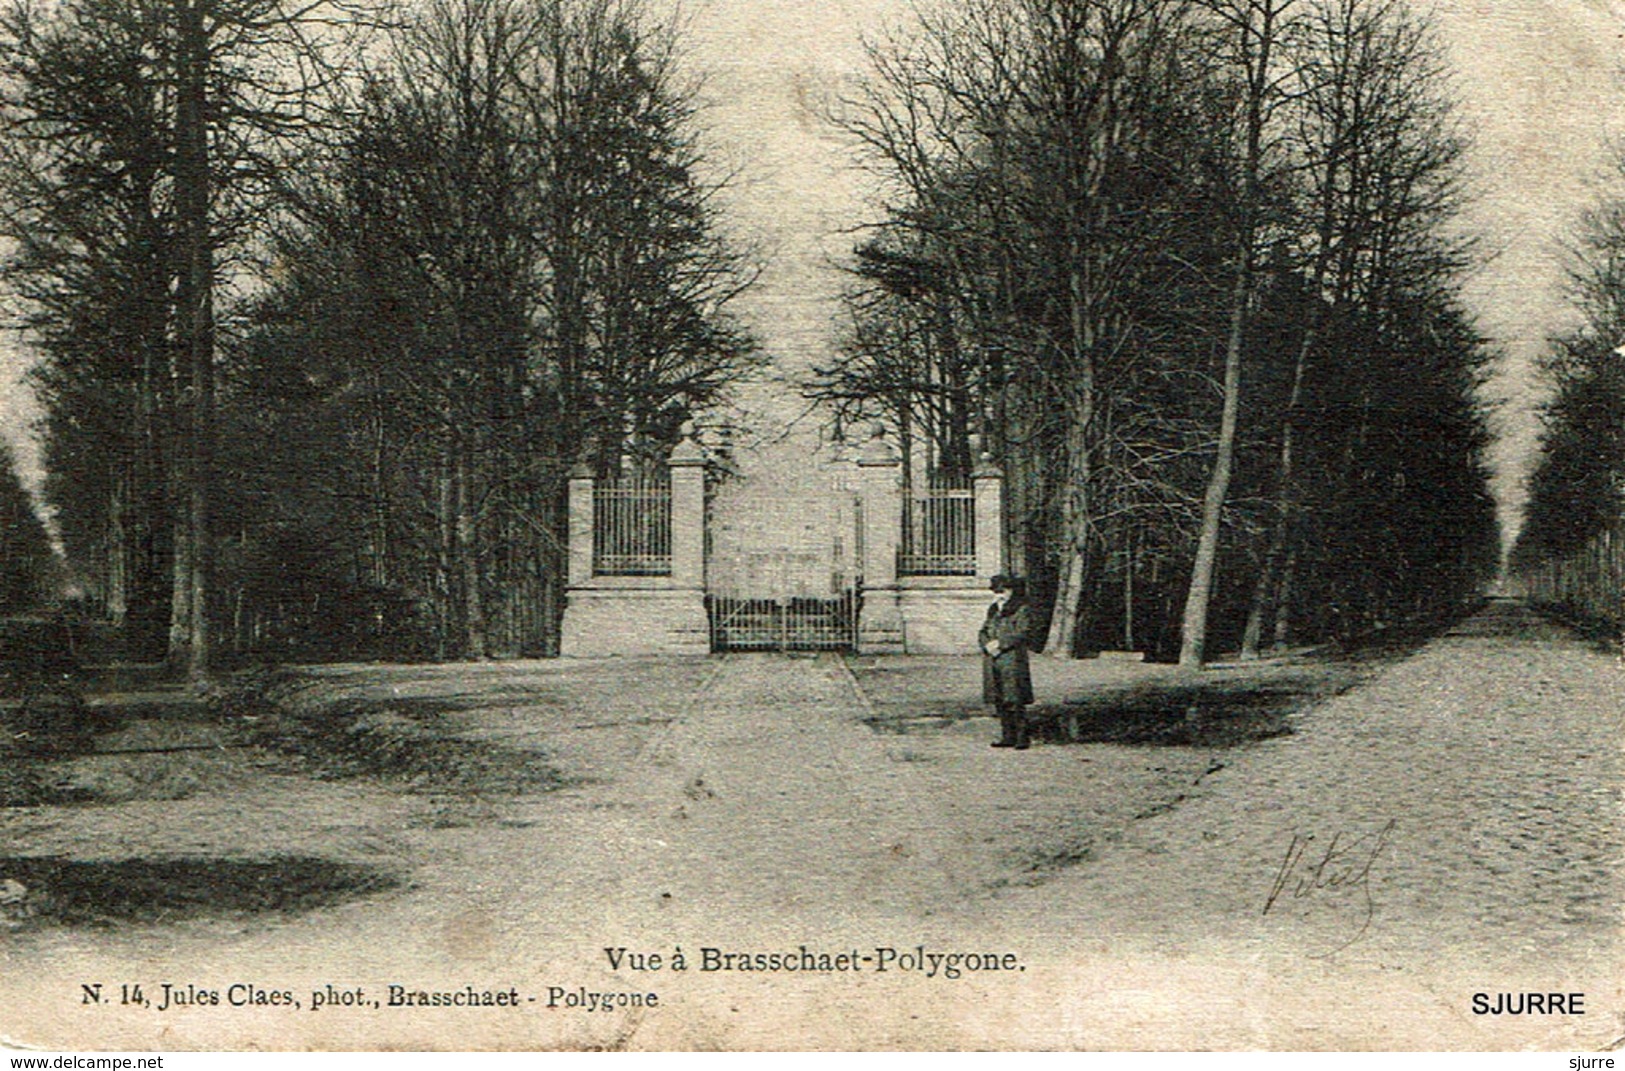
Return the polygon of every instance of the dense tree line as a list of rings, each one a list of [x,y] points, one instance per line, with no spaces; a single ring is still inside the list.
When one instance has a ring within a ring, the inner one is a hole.
[[[32,498],[20,479],[11,448],[0,442],[0,614],[9,614],[36,609],[50,603],[57,594],[57,567],[47,530],[36,514]]]
[[[72,0],[45,8],[23,0],[0,26],[10,156],[4,161],[5,231],[20,244],[7,273],[35,310],[51,499],[89,587],[144,652],[198,668],[215,652],[305,657],[374,654],[461,657],[553,651],[562,597],[565,474],[578,462],[609,474],[628,456],[655,457],[754,359],[752,342],[725,309],[750,278],[748,261],[722,240],[673,31],[630,0],[431,0],[387,20],[267,0]],[[372,31],[364,42],[337,38],[334,23]]]
[[[1455,605],[1494,569],[1497,533],[1482,462],[1487,433],[1474,395],[1488,355],[1456,296],[1471,249],[1455,235],[1465,141],[1452,115],[1441,50],[1428,24],[1395,0],[963,0],[924,14],[916,31],[873,47],[874,76],[840,114],[888,191],[882,213],[855,252],[849,342],[812,388],[846,422],[878,416],[894,425],[925,479],[962,479],[976,443],[1005,464],[1011,559],[1053,602],[1049,643],[1055,651],[1133,645],[1198,665],[1212,642],[1253,654],[1265,646],[1355,633]]]
[[[1570,263],[1571,302],[1580,320],[1576,327],[1551,341],[1542,366],[1553,392],[1543,408],[1540,450],[1531,478],[1525,516],[1511,563],[1515,571],[1532,571],[1546,563],[1561,563],[1574,558],[1611,531],[1618,534],[1625,519],[1625,313],[1625,201],[1615,192],[1606,195],[1581,220]],[[1582,584],[1608,583],[1612,591],[1598,592],[1597,605],[1614,604],[1609,616],[1625,620],[1616,581],[1598,576],[1572,578]]]
[[[6,134],[0,166],[0,225],[17,250],[4,265],[8,282],[28,302],[33,339],[43,357],[35,381],[45,405],[46,493],[59,515],[65,548],[114,622],[128,627],[134,655],[166,656],[177,667],[199,672],[208,662],[217,607],[211,493],[216,482],[217,299],[226,276],[242,277],[246,252],[292,140],[313,127],[312,105],[330,76],[309,35],[332,20],[322,4],[284,8],[279,0],[81,0],[57,5],[18,0],[0,12],[0,97]]]

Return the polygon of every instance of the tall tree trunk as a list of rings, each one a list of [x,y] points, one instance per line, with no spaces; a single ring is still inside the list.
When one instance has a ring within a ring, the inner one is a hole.
[[[1294,0],[1249,0],[1235,29],[1240,33],[1240,51],[1247,68],[1247,95],[1244,103],[1245,142],[1241,162],[1241,184],[1236,237],[1236,268],[1230,295],[1222,407],[1216,457],[1204,495],[1201,524],[1183,613],[1179,665],[1189,669],[1203,665],[1224,508],[1234,467],[1236,435],[1239,418],[1242,361],[1253,289],[1260,209],[1260,180],[1263,164],[1263,136],[1271,84],[1271,54],[1275,43],[1277,15]]]
[[[437,533],[435,570],[436,610],[436,656],[443,660],[451,657],[453,634],[456,628],[457,618],[453,592],[456,535],[455,524],[455,498],[453,488],[453,474],[455,467],[450,456],[451,449],[448,445],[438,459],[435,483]]]
[[[186,395],[187,434],[183,449],[184,492],[176,520],[178,545],[184,528],[184,552],[177,546],[170,651],[170,664],[196,678],[206,673],[210,655],[208,606],[211,557],[209,512],[214,440],[214,391],[213,251],[210,221],[211,193],[210,159],[206,113],[209,53],[201,0],[177,0],[176,199],[185,250],[184,281],[179,290],[179,322]]]
[[[373,387],[373,401],[369,412],[373,447],[369,460],[369,476],[370,522],[372,528],[370,566],[372,584],[381,591],[390,585],[392,574],[389,535],[389,509],[385,472],[387,439],[381,391],[375,377]]]
[[[172,547],[171,552],[171,604],[166,663],[170,673],[187,673],[191,658],[191,602],[194,590],[192,576],[194,565],[192,529],[183,487],[176,487],[171,510]],[[185,479],[191,467],[190,463],[178,458],[172,466],[178,480]]]
[[[1124,649],[1128,651],[1134,650],[1136,641],[1134,604],[1135,596],[1135,576],[1137,561],[1136,532],[1131,527],[1126,540],[1125,557],[1123,575],[1123,635]]]
[[[1084,611],[1089,547],[1089,518],[1087,512],[1087,483],[1089,476],[1086,429],[1082,417],[1074,417],[1067,434],[1066,467],[1062,489],[1065,499],[1062,521],[1062,539],[1063,553],[1059,568],[1056,600],[1045,651],[1056,657],[1072,657],[1075,653],[1075,641]]]
[[[106,616],[116,628],[123,628],[129,607],[130,543],[126,516],[131,482],[126,464],[122,459],[115,462],[113,480],[109,495],[105,561],[106,572],[104,602]]]
[[[470,486],[470,468],[465,449],[459,449],[455,477],[455,527],[456,553],[460,564],[464,628],[463,655],[469,659],[483,659],[486,654],[485,620],[478,537],[473,490]]]
[[[546,657],[556,657],[559,653],[560,625],[564,608],[567,554],[564,549],[568,536],[564,481],[551,479],[542,494],[541,512],[544,535],[539,542],[538,552],[541,574],[541,591],[539,653]]]
[[[1297,505],[1294,446],[1297,413],[1300,406],[1307,362],[1317,331],[1313,326],[1305,332],[1297,352],[1292,383],[1286,408],[1278,460],[1279,497],[1277,511],[1263,568],[1254,589],[1242,642],[1241,657],[1244,661],[1258,659],[1265,615],[1273,608],[1279,614],[1279,595],[1276,590],[1280,567]],[[1319,290],[1318,284],[1311,293],[1318,304]]]
[[[1073,657],[1080,621],[1086,607],[1084,592],[1092,519],[1089,512],[1089,484],[1092,477],[1091,441],[1094,434],[1095,387],[1094,338],[1088,313],[1089,287],[1084,275],[1080,214],[1082,205],[1071,204],[1073,234],[1069,240],[1068,309],[1071,366],[1076,376],[1067,432],[1064,525],[1064,557],[1046,651],[1057,657]]]
[[[1250,299],[1251,285],[1250,257],[1244,252],[1233,290],[1229,329],[1227,334],[1223,402],[1216,458],[1204,496],[1200,531],[1183,615],[1179,664],[1187,668],[1199,668],[1203,663],[1223,510],[1233,469],[1240,394],[1241,367],[1247,303]]]
[[[1294,608],[1293,604],[1298,552],[1296,545],[1289,538],[1287,551],[1275,600],[1275,614],[1272,639],[1272,646],[1277,650],[1284,649],[1291,642],[1294,624]]]

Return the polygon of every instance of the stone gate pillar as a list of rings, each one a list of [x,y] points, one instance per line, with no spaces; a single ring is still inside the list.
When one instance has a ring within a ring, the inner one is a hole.
[[[897,556],[902,516],[900,455],[884,440],[882,429],[877,426],[870,441],[862,448],[857,458],[859,491],[863,515],[862,589],[857,644],[860,654],[902,653],[906,648],[897,577]]]
[[[974,541],[974,574],[950,575],[903,576],[897,580],[898,598],[908,654],[975,654],[976,636],[991,598],[987,581],[1004,570],[1002,473],[985,454],[972,474],[972,534]]]
[[[594,515],[593,487],[594,483],[592,468],[583,463],[575,466],[569,473],[567,507],[568,512],[567,533],[567,589],[587,584],[592,578]]]
[[[710,649],[709,624],[705,603],[704,528],[704,458],[699,446],[686,436],[669,458],[669,526],[668,567],[662,575],[601,573],[594,559],[595,526],[594,483],[590,470],[574,469],[569,482],[568,585],[559,649],[564,657],[663,654],[708,654]]]
[[[674,588],[686,591],[699,591],[703,603],[705,583],[704,544],[705,536],[704,465],[703,453],[691,437],[685,437],[674,449],[669,459],[671,499],[671,583]]]
[[[1004,571],[1003,498],[1003,474],[988,454],[982,454],[972,474],[976,569],[976,577],[985,583]]]

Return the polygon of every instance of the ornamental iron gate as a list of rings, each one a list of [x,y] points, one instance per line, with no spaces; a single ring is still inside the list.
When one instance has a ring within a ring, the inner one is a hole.
[[[861,504],[850,491],[840,488],[821,500],[743,494],[713,515],[708,529],[707,608],[712,651],[855,651],[861,583]]]
[[[805,451],[790,451],[762,477],[710,483],[705,451],[689,437],[675,447],[662,475],[600,482],[586,465],[572,470],[569,479],[568,585],[559,648],[567,656],[690,654],[733,651],[857,650],[875,653],[959,653],[982,621],[981,584],[1002,570],[1002,483],[996,466],[985,456],[967,481],[903,480],[901,458],[879,431],[850,458],[808,467]]]
[[[858,594],[850,587],[827,596],[811,595],[754,596],[713,594],[707,598],[713,652],[745,651],[855,651],[857,642]]]

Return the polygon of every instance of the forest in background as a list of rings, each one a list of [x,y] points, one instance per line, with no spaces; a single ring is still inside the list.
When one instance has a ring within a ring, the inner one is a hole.
[[[847,342],[813,389],[848,421],[880,417],[898,429],[920,480],[958,482],[985,450],[1005,465],[1011,559],[1054,606],[1047,645],[1058,653],[1126,647],[1201,665],[1209,648],[1243,653],[1357,635],[1458,609],[1496,573],[1499,534],[1484,464],[1488,435],[1479,390],[1493,354],[1462,305],[1459,289],[1476,253],[1461,227],[1468,139],[1455,112],[1444,50],[1429,22],[1396,0],[964,0],[872,49],[874,76],[837,111],[886,191],[852,266]]]
[[[1615,159],[1612,181],[1580,222],[1569,256],[1570,299],[1580,324],[1549,343],[1542,369],[1552,393],[1542,409],[1540,449],[1531,479],[1525,521],[1511,555],[1510,567],[1535,599],[1592,624],[1625,627],[1625,191],[1625,158]]]
[[[472,658],[555,653],[563,592],[565,476],[582,462],[602,475],[661,458],[685,423],[716,420],[728,386],[764,358],[728,305],[754,278],[749,248],[730,239],[701,143],[679,33],[633,0],[431,0],[411,10],[281,6],[276,0],[16,0],[0,20],[0,87],[8,136],[0,169],[0,229],[17,245],[4,279],[28,304],[45,408],[46,490],[76,583],[126,638],[126,653],[195,671],[229,658]],[[871,77],[832,110],[885,190],[854,253],[842,346],[808,387],[842,428],[880,418],[924,481],[960,482],[985,452],[1005,467],[1009,559],[1051,606],[1051,651],[1135,648],[1186,661],[1357,635],[1458,609],[1495,574],[1499,540],[1483,462],[1488,436],[1478,392],[1491,356],[1458,295],[1476,252],[1459,224],[1468,140],[1455,116],[1444,53],[1430,25],[1397,0],[951,0],[871,46]]]
[[[126,637],[126,655],[199,671],[218,658],[474,657],[554,654],[563,593],[565,475],[576,463],[614,472],[625,457],[656,457],[754,361],[755,343],[725,307],[753,278],[753,264],[723,238],[694,123],[693,81],[678,68],[675,32],[633,0],[429,0],[410,11],[259,0],[19,0],[0,19],[0,75],[9,140],[0,173],[1,228],[16,245],[5,278],[26,301],[41,363],[33,380],[45,403],[46,491],[79,585]]]

